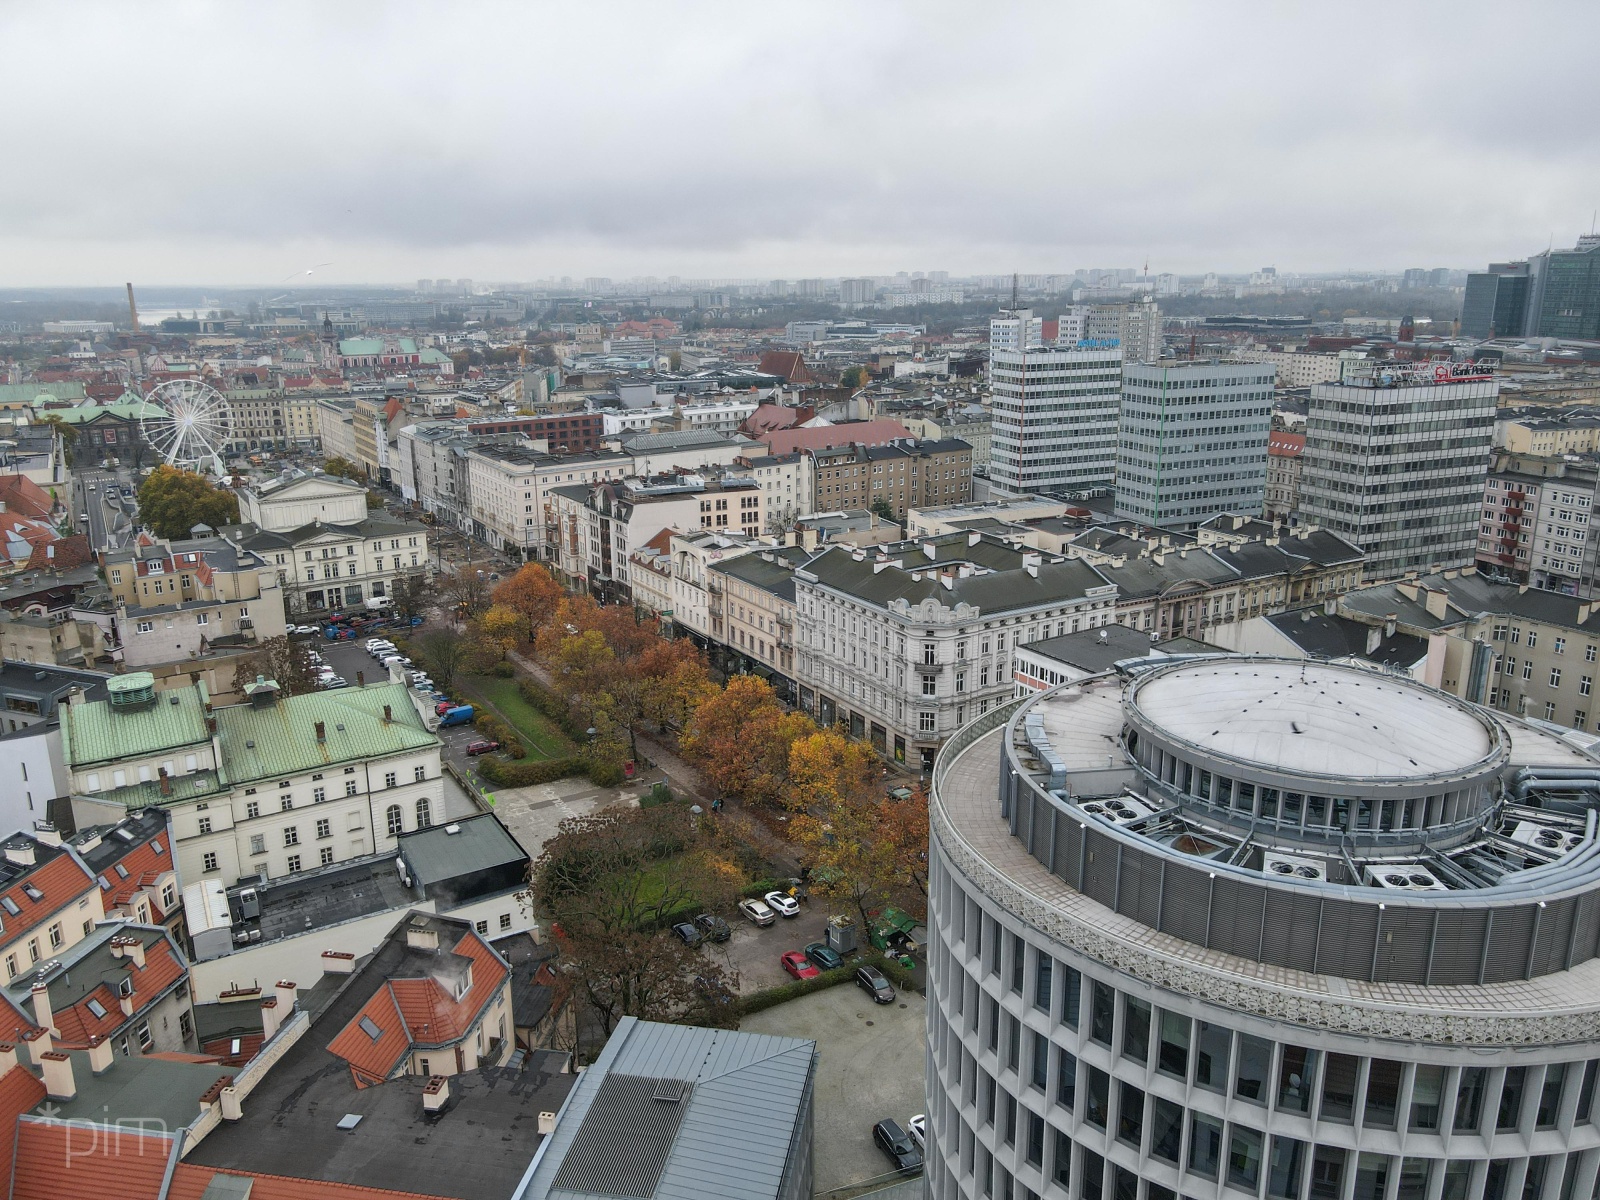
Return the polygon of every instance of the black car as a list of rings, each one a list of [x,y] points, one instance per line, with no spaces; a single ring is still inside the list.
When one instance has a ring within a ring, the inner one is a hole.
[[[843,965],[843,959],[838,953],[821,941],[804,946],[803,950],[807,958],[821,970],[828,970],[835,969]]]
[[[718,943],[728,941],[731,935],[730,929],[726,921],[720,917],[709,913],[703,913],[694,918],[694,924],[700,932],[705,940]]]
[[[895,1169],[904,1171],[920,1169],[923,1165],[923,1155],[909,1134],[894,1119],[884,1119],[873,1126],[873,1136],[876,1143],[894,1163]]]
[[[689,947],[699,946],[703,939],[703,935],[693,922],[685,922],[674,923],[671,927],[672,932]]]
[[[882,972],[871,966],[863,966],[858,968],[855,974],[855,983],[868,992],[876,1003],[888,1004],[896,1000],[896,992]]]

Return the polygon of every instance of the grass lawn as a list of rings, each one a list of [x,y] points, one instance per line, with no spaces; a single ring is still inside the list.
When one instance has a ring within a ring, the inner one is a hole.
[[[486,702],[520,734],[531,757],[549,759],[564,757],[575,753],[575,747],[556,725],[526,701],[519,691],[515,678],[504,679],[491,676],[470,676],[460,681],[461,689]]]

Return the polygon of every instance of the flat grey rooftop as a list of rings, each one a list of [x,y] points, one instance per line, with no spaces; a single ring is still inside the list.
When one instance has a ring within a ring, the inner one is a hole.
[[[1390,676],[1319,665],[1222,660],[1165,671],[1141,684],[1136,694],[1137,706],[1155,726],[1202,749],[1272,769],[1359,779],[1411,777],[1470,770],[1490,756],[1495,744],[1482,718],[1444,696]]]
[[[262,909],[259,924],[263,941],[269,941],[420,902],[420,890],[407,889],[399,880],[392,854],[327,871],[294,876],[260,890]]]

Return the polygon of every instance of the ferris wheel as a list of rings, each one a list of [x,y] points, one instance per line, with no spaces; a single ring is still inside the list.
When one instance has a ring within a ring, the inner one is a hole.
[[[162,383],[146,396],[146,409],[140,420],[140,433],[164,463],[193,471],[211,470],[220,474],[222,452],[231,435],[231,419],[227,401],[217,390],[197,380],[179,379]]]

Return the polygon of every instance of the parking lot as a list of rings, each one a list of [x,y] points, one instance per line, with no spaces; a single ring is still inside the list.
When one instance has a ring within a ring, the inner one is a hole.
[[[722,945],[708,948],[708,952],[721,954],[737,974],[739,993],[746,995],[772,987],[792,979],[781,967],[780,957],[785,951],[802,949],[807,943],[823,941],[827,914],[823,906],[814,901],[808,906],[802,905],[800,914],[793,918],[778,918],[772,926],[759,928],[738,912],[727,914],[732,933],[730,940]]]
[[[817,1043],[819,1057],[814,1100],[815,1125],[814,1192],[821,1193],[891,1172],[892,1164],[872,1140],[871,1128],[877,1121],[890,1116],[904,1125],[911,1115],[925,1112],[925,1000],[916,992],[902,992],[891,1005],[875,1005],[861,989],[845,983],[748,1016],[739,1026],[743,1031],[811,1039]]]

